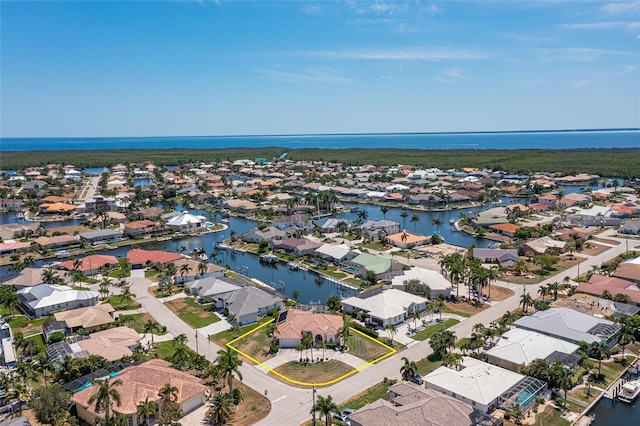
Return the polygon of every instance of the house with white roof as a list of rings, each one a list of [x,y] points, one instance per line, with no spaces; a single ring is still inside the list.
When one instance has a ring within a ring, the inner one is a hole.
[[[518,328],[529,330],[567,341],[575,344],[579,344],[583,341],[589,344],[604,341],[611,347],[615,345],[617,341],[620,329],[619,325],[603,318],[598,318],[590,315],[565,308],[551,308],[544,311],[539,311],[531,315],[520,318],[513,324]]]
[[[167,226],[172,229],[178,231],[187,231],[202,228],[204,223],[206,222],[206,218],[202,216],[198,216],[191,214],[185,210],[177,216],[172,218],[167,222]]]
[[[523,413],[529,410],[535,403],[536,399],[542,395],[547,389],[547,384],[540,380],[498,367],[470,357],[464,357],[457,370],[446,367],[440,367],[423,378],[426,388],[435,390],[467,403],[479,411],[488,413],[499,407],[507,407],[512,404],[517,404]]]
[[[427,299],[396,289],[388,289],[384,290],[379,288],[370,291],[364,292],[356,296],[348,298],[342,300],[342,307],[344,312],[348,314],[353,314],[361,311],[366,313],[370,322],[383,327],[389,324],[401,324],[413,311],[422,311],[426,309]]]
[[[345,244],[324,244],[316,249],[315,253],[320,256],[326,261],[340,263],[344,261],[350,260],[360,254],[360,250],[354,250],[352,251],[351,247]]]
[[[54,311],[75,309],[89,306],[93,306],[97,304],[99,299],[99,292],[83,290],[76,290],[66,285],[48,284],[41,284],[33,287],[29,287],[23,288],[17,291],[20,306],[28,316],[35,317],[39,317],[48,315]]]
[[[545,359],[550,363],[556,360],[563,362],[567,367],[571,367],[581,360],[582,356],[575,354],[580,347],[576,344],[572,343],[536,332],[523,329],[515,328],[503,334],[494,347],[485,352],[488,357],[488,363],[517,372],[520,368],[529,365],[534,359]]]
[[[430,287],[430,298],[435,299],[441,297],[448,298],[451,294],[452,286],[451,282],[441,275],[439,272],[417,267],[403,271],[402,275],[397,275],[392,278],[391,283],[394,288],[404,287],[404,281],[417,280]]]

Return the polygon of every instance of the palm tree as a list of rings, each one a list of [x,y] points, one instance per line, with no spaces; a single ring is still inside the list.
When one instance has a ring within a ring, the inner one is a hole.
[[[434,299],[431,304],[433,311],[438,311],[439,313],[439,319],[442,320],[442,313],[446,306],[445,305],[444,301],[441,299]]]
[[[338,334],[340,337],[341,342],[341,346],[345,346],[347,340],[350,336],[351,318],[345,314],[343,314],[343,325],[339,331]]]
[[[143,332],[145,335],[150,332],[151,336],[151,344],[153,347],[154,343],[154,332],[158,332],[160,329],[159,324],[154,321],[150,319],[148,320],[147,320],[143,327]]]
[[[618,343],[622,348],[622,358],[623,366],[626,362],[625,355],[625,349],[627,345],[636,341],[635,336],[635,331],[632,324],[630,322],[630,316],[624,314],[619,317],[618,322],[620,325],[620,335]]]
[[[394,324],[386,324],[384,328],[387,332],[389,336],[389,344],[392,345],[393,345],[393,338],[397,332],[398,330],[396,325]]]
[[[589,347],[589,351],[592,357],[598,359],[598,377],[602,376],[601,375],[601,367],[602,359],[607,358],[611,355],[611,350],[607,344],[607,343],[603,341],[593,342]]]
[[[522,306],[523,311],[526,312],[528,307],[533,305],[533,299],[529,293],[525,293],[527,294],[523,294],[520,298],[520,303]]]
[[[111,282],[108,277],[104,277],[100,282],[100,286],[98,290],[98,291],[102,296],[103,299],[105,299],[110,296],[109,295],[109,290],[111,287]]]
[[[198,273],[200,274],[201,278],[207,270],[208,268],[208,263],[203,261],[198,264]]]
[[[437,217],[436,217],[431,220],[432,227],[433,225],[436,229],[439,234],[439,229],[443,226],[443,222],[441,218]]]
[[[442,358],[442,365],[449,368],[453,368],[457,369],[457,366],[462,363],[462,358],[463,360],[462,354],[458,353],[446,353]]]
[[[300,294],[298,290],[294,290],[291,295],[291,298],[297,303],[299,303],[300,298]]]
[[[339,408],[330,395],[326,397],[320,396],[319,395],[315,405],[312,408],[312,413],[320,412],[320,416],[324,416],[325,420],[325,426],[329,426],[331,421],[332,413],[339,413]]]
[[[302,337],[301,342],[305,349],[307,350],[311,349],[311,359],[313,359],[313,336],[309,333],[304,333]]]
[[[400,214],[403,220],[403,229],[406,229],[406,219],[409,215],[409,213],[405,210],[403,210]]]
[[[18,295],[8,286],[2,286],[0,290],[0,303],[2,304],[10,310],[10,314],[13,319],[15,316],[14,308],[18,305],[19,301]]]
[[[89,398],[88,403],[91,404],[95,402],[95,413],[105,412],[105,421],[109,422],[110,416],[110,412],[112,401],[119,407],[121,403],[121,398],[120,394],[115,387],[124,384],[120,378],[112,381],[108,379],[103,379],[94,382],[94,384],[99,384],[97,391]]]
[[[383,214],[383,219],[386,220],[386,215],[389,210],[389,207],[385,205],[384,205],[380,207],[380,209]]]
[[[220,392],[216,392],[209,400],[209,408],[207,411],[205,419],[208,425],[224,425],[233,417],[232,402],[230,397]]]
[[[540,286],[538,289],[538,293],[543,301],[545,300],[546,296],[548,296],[550,294],[549,290],[547,286]]]
[[[150,418],[155,415],[156,411],[156,405],[154,401],[149,400],[149,396],[146,396],[145,400],[136,405],[137,408],[136,413],[138,416],[145,420],[147,426],[150,426]]]
[[[190,265],[187,263],[185,263],[181,265],[179,269],[181,277],[182,277],[182,281],[184,284],[184,276],[188,274],[192,269]]]
[[[367,220],[368,216],[368,213],[364,210],[360,210],[358,213],[358,220],[362,223]]]
[[[407,357],[402,357],[401,359],[405,364],[400,368],[400,372],[403,380],[409,380],[417,374],[418,369],[417,365],[414,361],[410,361]]]
[[[417,214],[413,214],[411,217],[410,222],[414,224],[414,233],[417,233],[417,224],[420,220],[420,218]]]
[[[55,272],[53,268],[48,268],[46,269],[45,269],[42,275],[42,279],[43,283],[50,284],[55,284],[59,282],[59,279]]]
[[[237,353],[233,350],[227,347],[226,350],[222,350],[222,349],[217,352],[218,355],[217,362],[221,369],[223,370],[224,374],[228,381],[229,391],[228,395],[230,396],[233,395],[233,383],[234,373],[238,375],[239,381],[243,379],[241,372],[239,371],[239,367],[243,364],[243,360],[239,359]]]
[[[178,388],[174,386],[173,387],[170,383],[166,383],[160,390],[158,393],[162,400],[161,403],[162,407],[167,407],[173,402],[178,401]]]

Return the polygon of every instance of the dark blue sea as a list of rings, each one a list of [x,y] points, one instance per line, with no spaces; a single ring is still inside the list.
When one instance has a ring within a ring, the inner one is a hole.
[[[111,137],[89,138],[0,138],[0,151],[65,150],[136,149],[203,148],[280,147],[287,149],[310,148],[335,149],[352,148],[393,148],[416,149],[563,149],[586,148],[640,148],[640,131],[636,129],[626,130],[536,131],[525,132],[441,133],[362,134],[302,135],[248,136],[186,136],[164,137]]]

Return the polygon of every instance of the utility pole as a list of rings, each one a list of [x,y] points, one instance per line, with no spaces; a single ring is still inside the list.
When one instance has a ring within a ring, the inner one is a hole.
[[[316,426],[315,406],[315,400],[316,390],[314,384],[312,384],[312,411],[312,426]]]
[[[197,355],[199,355],[198,337],[198,332],[196,329],[195,334],[196,350]]]

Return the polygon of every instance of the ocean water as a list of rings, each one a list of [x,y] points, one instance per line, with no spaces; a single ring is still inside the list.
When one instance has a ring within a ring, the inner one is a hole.
[[[637,129],[627,130],[538,131],[526,132],[469,133],[422,133],[376,134],[320,135],[231,136],[187,136],[165,137],[112,137],[90,138],[0,138],[0,151],[65,150],[136,149],[204,148],[269,147],[280,147],[288,149],[311,148],[337,149],[350,148],[393,148],[416,149],[563,149],[586,148],[640,148],[640,131]]]

